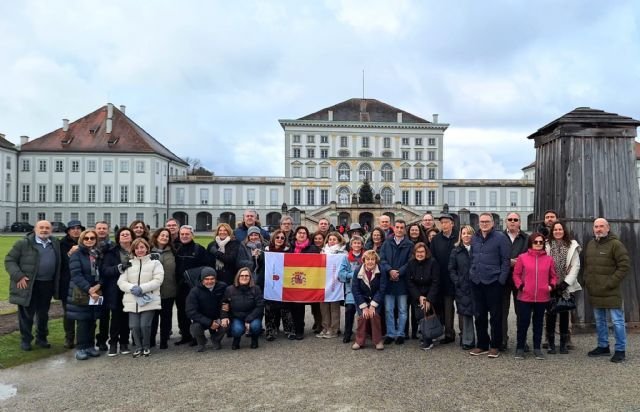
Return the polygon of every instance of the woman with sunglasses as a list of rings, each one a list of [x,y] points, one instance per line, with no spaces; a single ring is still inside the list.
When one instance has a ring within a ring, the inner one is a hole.
[[[97,304],[102,295],[99,270],[97,242],[97,233],[93,230],[85,230],[80,235],[78,241],[79,249],[70,257],[69,266],[70,270],[69,299],[67,306],[68,319],[77,320],[77,350],[75,356],[77,360],[85,360],[91,357],[96,357],[100,355],[94,345],[94,340],[96,320],[102,313],[102,303]],[[89,304],[91,299],[94,304]]]
[[[282,319],[283,331],[286,336],[293,334],[293,323],[291,313],[282,302],[274,301],[265,299],[265,327],[266,331],[265,335],[267,341],[271,341],[275,340],[279,330],[281,318]],[[277,229],[272,234],[269,245],[265,248],[265,252],[284,253],[289,253],[291,250],[288,243],[286,233],[281,229]]]
[[[556,287],[557,277],[553,258],[545,253],[545,237],[540,233],[536,232],[529,236],[528,243],[529,248],[527,252],[520,255],[515,264],[513,276],[514,284],[518,291],[517,304],[518,308],[517,345],[515,359],[524,359],[524,348],[527,334],[533,312],[533,345],[535,359],[543,360],[544,356],[541,350],[541,344],[544,314],[547,305],[550,299],[550,292]]]
[[[242,267],[237,273],[233,284],[226,288],[224,302],[228,302],[228,310],[227,305],[223,305],[222,318],[230,318],[230,329],[233,337],[232,350],[237,350],[240,346],[241,337],[245,334],[251,335],[251,343],[250,347],[254,349],[258,348],[258,338],[262,330],[262,319],[264,307],[263,293],[261,289],[255,282],[248,267]]]

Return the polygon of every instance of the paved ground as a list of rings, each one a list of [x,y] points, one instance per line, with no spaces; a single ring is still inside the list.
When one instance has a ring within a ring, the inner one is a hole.
[[[279,339],[274,342],[262,342],[258,350],[250,350],[245,340],[240,351],[230,351],[230,340],[225,340],[223,350],[194,353],[192,348],[172,347],[165,351],[156,350],[149,359],[134,359],[129,356],[103,357],[81,362],[74,360],[72,352],[1,372],[0,382],[18,390],[15,395],[0,402],[0,411],[83,410],[91,409],[108,411],[177,410],[212,408],[216,410],[488,410],[568,410],[595,411],[640,409],[638,383],[640,376],[640,334],[629,335],[628,361],[623,364],[613,364],[606,358],[588,358],[585,353],[595,346],[594,334],[577,335],[573,339],[578,348],[569,355],[549,355],[545,361],[536,361],[531,357],[516,362],[512,349],[497,360],[471,357],[455,345],[438,346],[429,352],[419,351],[416,340],[410,340],[403,346],[393,345],[380,352],[370,348],[354,351],[337,339],[318,339],[308,333],[302,342]],[[0,388],[0,400],[7,390]]]

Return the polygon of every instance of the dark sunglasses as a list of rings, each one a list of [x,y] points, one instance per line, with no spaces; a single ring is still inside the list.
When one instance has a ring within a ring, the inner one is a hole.
[[[545,243],[543,242],[545,241],[535,240],[531,243],[534,244],[539,244],[541,245]]]
[[[283,240],[286,238],[283,236],[276,236],[275,239],[279,240]]]
[[[87,240],[91,241],[92,240],[96,240],[96,237],[91,237],[87,236],[83,238],[85,239],[83,240]]]
[[[507,221],[512,222],[518,222],[519,220],[519,218],[508,218]]]

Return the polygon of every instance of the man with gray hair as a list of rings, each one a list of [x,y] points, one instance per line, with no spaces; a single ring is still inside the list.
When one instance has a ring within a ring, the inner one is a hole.
[[[295,241],[295,234],[293,230],[293,217],[286,215],[281,218],[280,223],[280,229],[283,230],[286,238],[285,240],[287,245],[292,246]]]
[[[614,234],[610,233],[609,223],[602,217],[594,220],[593,227],[594,239],[589,242],[585,250],[585,268],[584,273],[585,283],[593,309],[598,339],[598,346],[587,354],[591,357],[604,356],[610,355],[608,336],[607,314],[612,319],[615,337],[615,351],[610,360],[616,364],[625,361],[626,345],[626,336],[621,285],[623,280],[630,270],[630,259],[627,249]]]
[[[241,242],[245,240],[249,228],[255,226],[259,228],[262,236],[267,242],[270,238],[270,235],[268,231],[264,229],[259,226],[258,218],[258,214],[255,210],[247,209],[243,214],[243,221],[239,227],[234,230],[234,234],[237,240]]]

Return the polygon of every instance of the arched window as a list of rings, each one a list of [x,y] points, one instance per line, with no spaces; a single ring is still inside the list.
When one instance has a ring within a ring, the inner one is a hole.
[[[382,205],[391,205],[393,202],[393,194],[392,189],[388,187],[384,187],[381,191],[380,193],[381,197],[381,201]]]
[[[350,193],[349,189],[345,187],[341,187],[338,191],[338,201],[340,205],[348,205],[350,202]]]
[[[350,168],[348,164],[346,163],[341,163],[338,168],[338,180],[342,182],[347,182],[351,180],[350,177]]]
[[[384,182],[389,182],[393,181],[393,169],[391,165],[387,163],[386,163],[382,165],[381,172],[381,180]]]
[[[359,171],[359,180],[362,181],[366,181],[364,180],[371,182],[372,180],[372,169],[370,165],[366,163],[365,163],[360,166]]]

